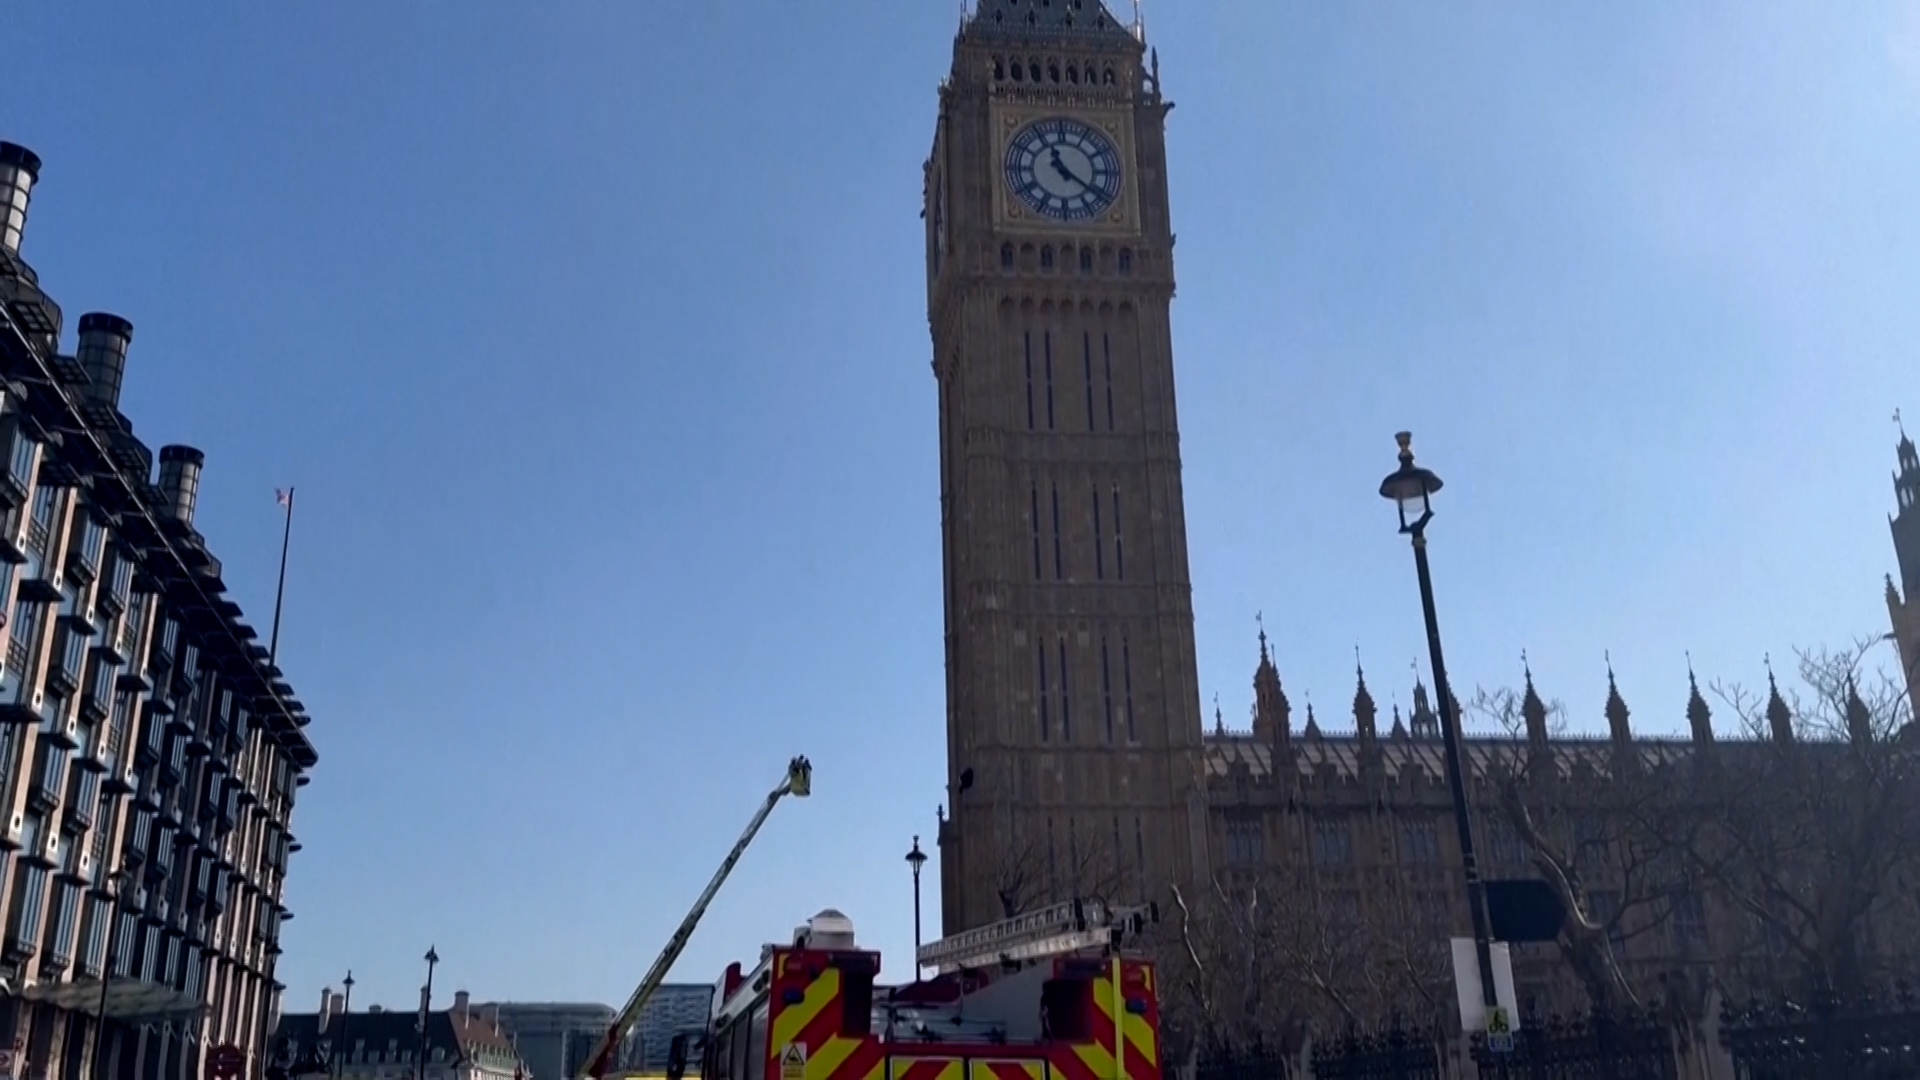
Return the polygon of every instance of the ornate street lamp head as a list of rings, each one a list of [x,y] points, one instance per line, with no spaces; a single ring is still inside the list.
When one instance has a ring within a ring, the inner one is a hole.
[[[922,867],[928,858],[921,849],[919,843],[919,837],[914,835],[911,849],[904,858],[909,864],[915,877],[920,875]]]
[[[1395,503],[1399,514],[1401,533],[1420,536],[1433,515],[1430,496],[1443,486],[1440,478],[1430,470],[1416,466],[1411,446],[1411,432],[1396,433],[1399,450],[1399,468],[1382,480],[1379,491],[1381,496]]]

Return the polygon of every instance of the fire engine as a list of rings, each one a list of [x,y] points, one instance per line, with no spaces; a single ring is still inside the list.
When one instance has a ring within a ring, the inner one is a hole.
[[[851,921],[835,910],[823,911],[795,930],[791,944],[765,946],[751,973],[731,964],[716,988],[715,1005],[707,1030],[696,1040],[682,1034],[674,1040],[667,1077],[681,1080],[698,1045],[700,1080],[1160,1080],[1158,1008],[1151,962],[1123,955],[1123,946],[1159,916],[1154,905],[1119,910],[1099,901],[1074,899],[922,946],[916,960],[935,977],[892,987],[876,986],[881,954],[857,945]]]
[[[825,910],[797,928],[789,945],[765,945],[751,974],[733,963],[719,982],[707,1028],[695,1038],[686,1033],[673,1037],[667,1080],[682,1080],[697,1048],[701,1080],[1153,1080],[1159,1080],[1159,1017],[1152,964],[1123,954],[1124,947],[1158,917],[1157,905],[1121,909],[1092,899],[1067,901],[946,938],[919,948],[915,981],[895,987],[877,986],[881,954],[858,946],[850,920],[837,911]],[[586,1061],[583,1078],[610,1077],[616,1052],[691,937],[712,901],[779,801],[811,795],[812,766],[806,757],[795,757],[781,783],[770,791],[717,871]]]

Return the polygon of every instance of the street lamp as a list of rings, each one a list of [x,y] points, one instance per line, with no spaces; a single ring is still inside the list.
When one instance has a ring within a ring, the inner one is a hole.
[[[435,948],[431,946],[423,958],[427,964],[427,978],[423,993],[420,1015],[420,1037],[416,1080],[425,1080],[429,1035],[429,1027],[432,987],[434,969],[440,959]]]
[[[330,1055],[329,1066],[330,1074],[337,1076],[339,1055],[345,1053],[347,1028],[350,1021],[351,997],[355,981],[350,968],[342,982],[344,993],[341,1017],[340,1039],[335,1040],[335,1053]]]
[[[97,1025],[93,1058],[95,1071],[105,1073],[104,1059],[106,1043],[107,1009],[115,940],[120,915],[122,896],[132,885],[134,876],[129,867],[123,866],[109,878],[114,887],[109,899],[106,929],[104,936],[100,972],[101,983]]]
[[[918,835],[914,835],[910,851],[905,856],[906,862],[910,865],[913,883],[916,983],[920,980],[920,967],[918,957],[922,942],[921,870],[928,859],[920,847]]]
[[[1397,505],[1401,533],[1411,538],[1433,674],[1440,702],[1445,758],[1472,923],[1483,1003],[1490,1014],[1497,1004],[1491,956],[1491,942],[1484,887],[1475,856],[1461,755],[1460,719],[1446,673],[1429,568],[1425,530],[1433,515],[1430,496],[1442,488],[1442,480],[1431,471],[1416,466],[1409,431],[1396,434],[1400,467],[1381,482],[1379,494]]]

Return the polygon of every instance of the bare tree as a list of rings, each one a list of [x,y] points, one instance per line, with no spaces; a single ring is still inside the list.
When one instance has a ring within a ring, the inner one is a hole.
[[[1286,1055],[1298,1054],[1310,1034],[1330,1035],[1352,1028],[1374,1028],[1397,1016],[1424,1023],[1452,1008],[1445,917],[1451,908],[1428,895],[1407,893],[1388,883],[1364,891],[1327,888],[1310,869],[1279,867],[1215,878],[1198,896],[1174,891],[1179,954],[1162,958],[1174,975],[1163,1002],[1202,1045],[1214,1048],[1260,1047]]]
[[[1752,979],[1813,985],[1845,993],[1859,992],[1888,968],[1886,945],[1898,946],[1915,926],[1911,886],[1920,867],[1920,776],[1915,773],[1915,741],[1906,737],[1911,715],[1905,687],[1866,668],[1871,641],[1845,650],[1800,653],[1798,687],[1770,685],[1765,695],[1722,684],[1713,689],[1738,717],[1750,739],[1721,748],[1703,816],[1680,845],[1692,868],[1709,880],[1746,934],[1729,933],[1728,966]]]
[[[1674,810],[1685,779],[1674,774],[1685,758],[1674,745],[1638,743],[1623,747],[1604,740],[1549,738],[1544,744],[1528,739],[1524,714],[1530,705],[1541,710],[1549,732],[1564,731],[1564,706],[1559,702],[1546,703],[1510,689],[1482,691],[1468,708],[1496,721],[1515,738],[1497,756],[1489,780],[1497,801],[1491,811],[1512,828],[1532,869],[1554,892],[1566,914],[1556,946],[1595,1009],[1610,1010],[1643,1004],[1644,985],[1638,985],[1623,961],[1630,941],[1665,929],[1677,905],[1684,903],[1691,884],[1683,861],[1669,850],[1670,829],[1665,823]]]
[[[1090,837],[1083,844],[1077,836],[1038,838],[1016,828],[1009,843],[999,850],[992,867],[996,895],[1004,918],[1010,918],[1053,902],[1069,899],[1095,899],[1113,903],[1122,892],[1125,877],[1117,856]]]

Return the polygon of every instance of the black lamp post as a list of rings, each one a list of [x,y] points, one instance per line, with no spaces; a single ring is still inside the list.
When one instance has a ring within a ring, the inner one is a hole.
[[[352,991],[355,981],[350,968],[342,982],[344,993],[341,1017],[340,1036],[335,1042],[334,1053],[330,1055],[329,1070],[331,1075],[339,1075],[338,1063],[340,1055],[346,1053],[347,1029],[350,1019]]]
[[[921,871],[928,858],[920,848],[919,837],[915,835],[910,849],[905,858],[911,869],[913,885],[915,944],[915,961],[916,983],[920,980],[920,965],[918,959],[922,938]]]
[[[109,900],[106,929],[104,937],[100,973],[101,983],[97,1025],[93,1058],[95,1072],[105,1073],[105,1060],[108,994],[110,985],[115,939],[120,913],[123,894],[133,880],[133,874],[124,866],[110,878],[114,887]]]
[[[435,948],[431,946],[423,958],[428,965],[426,982],[423,992],[420,1016],[420,1037],[416,1080],[425,1080],[429,1040],[429,1027],[433,977],[434,969],[440,959]]]
[[[1429,470],[1415,466],[1409,431],[1397,433],[1400,467],[1381,482],[1380,495],[1396,503],[1400,520],[1400,532],[1411,537],[1434,680],[1439,697],[1445,757],[1472,923],[1483,1002],[1489,1013],[1498,1005],[1491,958],[1491,938],[1485,900],[1485,888],[1477,866],[1461,754],[1460,720],[1446,673],[1434,599],[1424,530],[1434,515],[1429,497],[1443,487],[1440,478]]]

